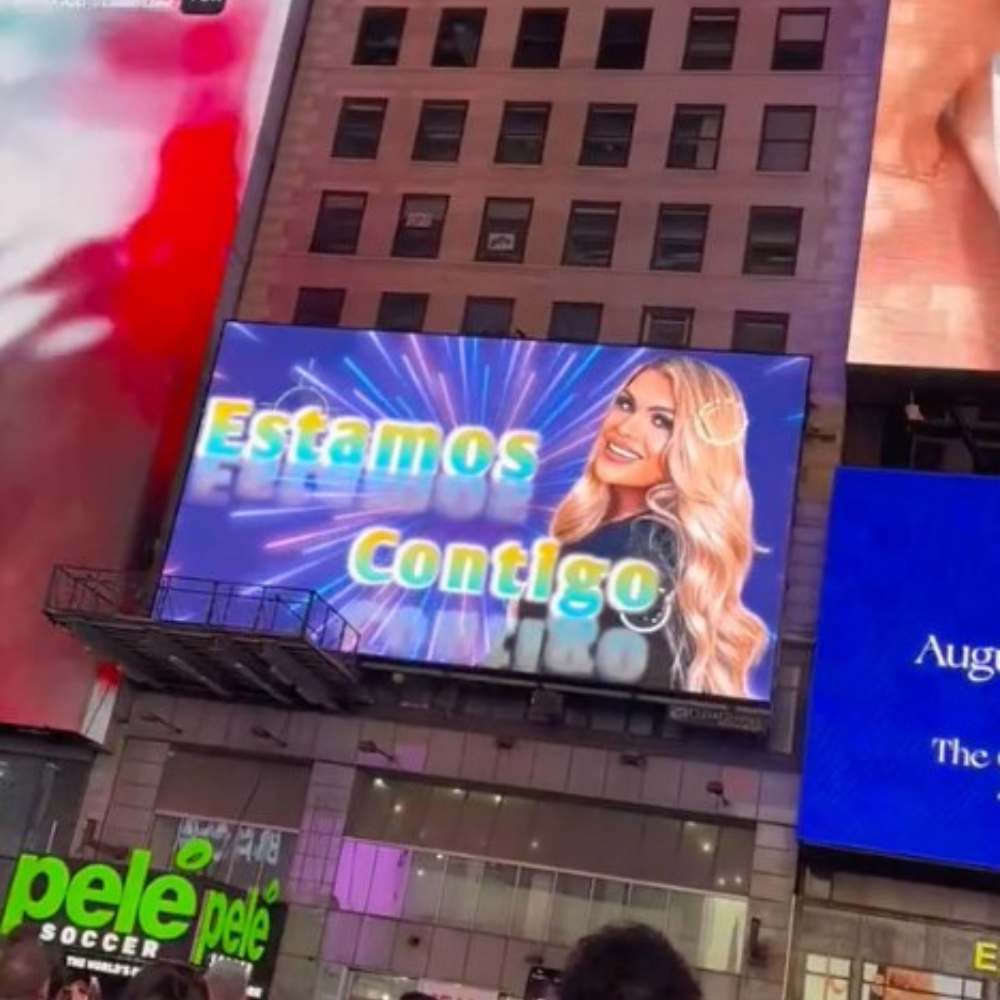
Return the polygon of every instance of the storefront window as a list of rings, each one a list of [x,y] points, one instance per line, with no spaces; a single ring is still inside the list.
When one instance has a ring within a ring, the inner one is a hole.
[[[542,798],[404,777],[393,773],[361,773],[356,780],[345,831],[347,837],[466,856],[499,858],[526,866],[592,873],[620,882],[646,882],[735,895],[746,894],[752,863],[754,836],[751,825],[685,821],[671,816],[640,812],[609,804],[586,804],[557,796]]]
[[[484,867],[483,861],[449,856],[445,872],[444,887],[439,918],[441,922],[463,926],[469,926],[475,913],[477,900]]]
[[[512,919],[510,933],[514,936],[537,941],[545,940],[547,935],[555,878],[555,872],[536,869],[522,868],[518,871],[517,886],[514,894]]]
[[[295,831],[186,816],[171,816],[157,815],[154,820],[151,844],[154,867],[168,868],[179,847],[193,838],[207,838],[215,847],[215,862],[205,872],[206,876],[234,885],[247,888],[265,883],[274,878],[283,881],[290,870],[297,838]]]
[[[434,921],[437,917],[444,880],[446,858],[443,853],[423,852],[415,852],[409,871],[409,880],[403,907],[403,916],[408,919],[423,921]]]
[[[333,892],[339,909],[476,930],[538,942],[571,946],[583,935],[609,923],[636,921],[666,933],[686,958],[699,969],[733,973],[741,968],[748,907],[745,898],[696,892],[483,859],[432,851],[412,850],[346,838],[343,844]],[[847,1000],[832,996],[807,996],[806,1000]]]
[[[562,945],[571,946],[582,936],[587,933],[590,896],[593,880],[583,876],[559,873],[556,882],[549,936],[551,941]]]
[[[25,851],[64,854],[69,851],[81,799],[84,791],[87,763],[79,760],[55,759],[19,754],[0,754],[0,835],[0,857],[15,857]]]
[[[516,866],[488,862],[484,867],[482,880],[476,912],[475,925],[478,930],[500,934],[507,934],[510,919],[511,907],[517,872]]]
[[[850,960],[819,954],[808,954],[806,960],[806,965],[804,989],[804,1000],[847,1000],[851,967]]]
[[[618,923],[622,922],[628,886],[623,882],[605,879],[595,879],[589,918],[589,931],[595,931],[606,924]]]

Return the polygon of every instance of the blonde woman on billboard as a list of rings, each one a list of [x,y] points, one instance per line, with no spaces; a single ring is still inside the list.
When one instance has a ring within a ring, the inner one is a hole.
[[[628,556],[648,559],[660,570],[661,599],[645,616],[632,616],[605,610],[622,624],[647,636],[650,651],[644,685],[702,694],[742,698],[750,696],[749,675],[767,647],[768,631],[761,619],[744,605],[742,595],[755,550],[752,532],[753,501],[745,465],[747,414],[741,394],[729,377],[713,366],[685,357],[639,367],[617,391],[601,424],[583,474],[555,510],[550,531],[562,544],[563,555],[576,550],[617,559]]]

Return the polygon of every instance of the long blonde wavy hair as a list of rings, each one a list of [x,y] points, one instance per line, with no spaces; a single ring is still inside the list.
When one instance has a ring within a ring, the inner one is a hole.
[[[663,455],[664,481],[646,492],[647,516],[668,525],[677,538],[679,562],[675,600],[690,648],[690,660],[683,685],[690,692],[736,697],[748,697],[748,676],[765,649],[769,635],[763,621],[743,604],[742,593],[755,552],[752,517],[753,501],[746,470],[744,449],[748,420],[742,396],[728,376],[715,367],[686,357],[645,366],[633,373],[621,388],[625,389],[643,370],[654,370],[671,380],[675,411],[673,428]],[[614,517],[612,488],[598,480],[593,470],[598,437],[583,474],[554,512],[550,532],[563,543],[577,542]]]

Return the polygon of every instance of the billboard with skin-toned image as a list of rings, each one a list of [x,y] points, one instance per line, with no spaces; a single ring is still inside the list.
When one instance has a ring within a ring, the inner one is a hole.
[[[224,332],[165,563],[164,575],[315,590],[360,631],[360,652],[380,660],[549,677],[553,680],[764,703],[770,694],[809,368],[804,358],[229,323]],[[180,589],[157,613],[180,621],[192,614]]]
[[[1000,372],[1000,122],[1000,7],[991,0],[967,0],[956,17],[955,6],[935,0],[890,0],[889,14],[848,359],[851,365]]]

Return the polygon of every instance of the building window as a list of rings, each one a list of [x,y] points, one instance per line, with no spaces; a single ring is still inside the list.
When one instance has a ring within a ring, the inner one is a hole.
[[[343,910],[407,921],[440,925],[558,945],[572,945],[583,935],[609,923],[640,923],[667,932],[684,958],[696,968],[726,973],[738,973],[742,960],[742,941],[746,931],[748,903],[745,897],[698,893],[627,879],[588,874],[507,861],[499,862],[445,851],[347,837],[343,844],[332,890]],[[357,973],[348,995],[351,1000],[399,998],[415,981]],[[943,1000],[983,1000],[980,995],[958,993]],[[835,993],[825,998],[807,996],[806,1000],[847,1000]]]
[[[823,66],[829,18],[829,7],[808,9],[782,9],[778,14],[772,70],[821,70]]]
[[[465,333],[488,335],[507,335],[510,331],[513,314],[514,300],[506,298],[478,297],[467,297],[461,329]]]
[[[690,344],[695,310],[688,308],[658,307],[643,307],[640,330],[640,343],[650,346],[669,348],[683,348]]]
[[[691,12],[682,66],[686,70],[731,70],[734,54],[739,14],[739,9],[705,8],[694,8]]]
[[[599,69],[642,69],[644,65],[652,15],[652,10],[632,10],[606,9],[596,65]]]
[[[516,46],[512,64],[516,68],[554,68],[559,66],[567,16],[566,9],[525,9],[522,13]]]
[[[851,963],[849,959],[817,954],[807,954],[806,959],[803,1000],[847,1000],[850,985]]]
[[[170,867],[179,848],[192,839],[207,839],[213,844],[215,855],[213,863],[201,874],[243,889],[265,885],[273,879],[286,880],[292,864],[297,838],[295,830],[200,818],[156,815],[153,822],[151,849],[155,866],[165,870]]]
[[[425,101],[422,106],[412,157],[415,160],[446,162],[456,161],[459,155],[468,108],[467,102]]]
[[[801,208],[780,207],[752,207],[750,211],[744,270],[745,274],[791,276],[795,274],[803,211]]]
[[[658,219],[651,268],[687,272],[701,271],[707,232],[710,206],[704,205],[675,205],[661,205]]]
[[[564,302],[555,302],[552,307],[548,335],[550,339],[589,343],[597,342],[599,336],[603,306],[598,303]]]
[[[364,9],[354,56],[354,63],[358,65],[397,65],[406,18],[406,8],[385,8],[378,7]]]
[[[479,49],[487,11],[480,9],[446,9],[442,11],[432,62],[434,67],[474,67],[477,62]]]
[[[636,111],[635,105],[593,104],[589,106],[579,163],[583,165],[626,166],[628,162]]]
[[[724,105],[678,105],[675,111],[667,159],[667,168],[712,170],[717,166],[724,116]]]
[[[345,290],[314,287],[304,287],[299,289],[294,310],[293,324],[309,326],[337,326],[340,322],[345,296]]]
[[[736,350],[763,353],[784,353],[786,348],[788,324],[789,318],[787,314],[737,311],[734,316],[732,349]]]
[[[376,329],[403,332],[417,332],[422,331],[428,303],[428,295],[419,293],[386,292],[382,294],[376,319]]]
[[[374,159],[377,154],[387,103],[385,99],[345,98],[342,104],[332,151],[333,156],[347,158]]]
[[[619,211],[619,203],[574,202],[571,207],[562,261],[563,265],[609,267],[611,263]]]
[[[320,207],[310,248],[312,252],[335,254],[353,254],[356,252],[367,195],[359,193],[324,192],[321,199]]]
[[[523,261],[533,203],[531,199],[490,198],[486,201],[477,252],[477,260],[518,263]]]
[[[761,140],[757,168],[762,171],[805,171],[809,169],[816,110],[814,106],[766,106],[764,112]]]
[[[408,195],[403,197],[399,220],[393,245],[393,256],[416,258],[434,258],[438,257],[449,197],[438,195]]]
[[[507,163],[537,164],[542,162],[551,106],[543,103],[507,103],[504,108],[496,154],[496,162]]]

